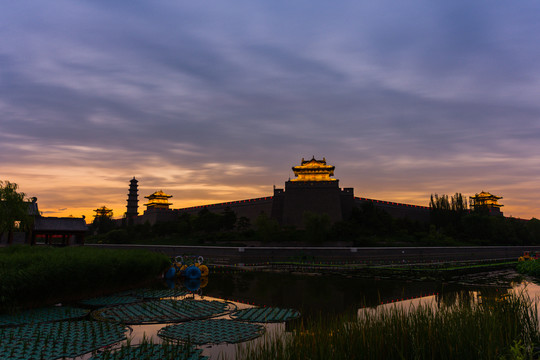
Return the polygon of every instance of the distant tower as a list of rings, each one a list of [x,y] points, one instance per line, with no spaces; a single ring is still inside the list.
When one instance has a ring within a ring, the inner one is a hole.
[[[169,210],[169,206],[173,204],[168,202],[168,199],[172,197],[172,195],[169,195],[160,190],[161,191],[157,191],[150,195],[144,197],[149,199],[148,203],[143,205],[147,206],[147,210]]]
[[[505,205],[498,204],[498,200],[502,199],[502,197],[497,196],[490,193],[482,191],[481,193],[475,195],[470,197],[470,205],[473,210],[478,211],[482,211],[483,208],[488,213],[492,215],[497,215],[502,216],[503,214],[500,208]]]
[[[113,210],[106,207],[107,206],[103,206],[99,208],[92,211],[96,212],[96,214],[94,216],[95,219],[100,218],[112,218],[113,214]]]
[[[138,215],[138,180],[136,180],[134,176],[130,183],[129,191],[128,195],[127,204],[126,218],[128,219],[132,219]]]

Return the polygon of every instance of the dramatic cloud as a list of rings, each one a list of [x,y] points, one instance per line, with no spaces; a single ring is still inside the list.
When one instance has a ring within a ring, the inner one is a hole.
[[[329,3],[321,1],[149,2],[61,1],[17,1],[4,6],[0,18],[0,178],[18,183],[30,196],[38,196],[41,209],[53,214],[91,215],[93,209],[106,203],[119,217],[125,210],[128,182],[134,175],[139,179],[141,197],[161,188],[173,196],[174,207],[271,195],[273,185],[282,186],[301,157],[324,157],[334,165],[342,186],[354,187],[356,195],[426,205],[431,192],[472,194],[485,190],[504,197],[504,213],[525,218],[539,217],[540,141],[540,106],[536,98],[540,90],[539,3],[527,0],[519,4],[457,1],[440,3],[419,0],[402,3],[387,1]]]

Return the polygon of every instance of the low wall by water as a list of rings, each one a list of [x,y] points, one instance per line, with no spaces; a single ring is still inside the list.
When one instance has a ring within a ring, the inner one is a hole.
[[[317,262],[355,262],[378,263],[450,261],[516,259],[526,251],[540,251],[540,246],[494,246],[472,247],[236,247],[144,245],[104,244],[87,244],[91,246],[106,248],[133,249],[144,249],[165,254],[169,256],[186,255],[203,256],[209,264],[250,264],[270,262],[296,261]]]

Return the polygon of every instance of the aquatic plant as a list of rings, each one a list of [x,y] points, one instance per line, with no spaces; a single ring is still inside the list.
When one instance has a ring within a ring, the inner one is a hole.
[[[153,360],[203,360],[208,358],[201,355],[202,350],[194,348],[189,342],[185,343],[171,342],[166,341],[161,344],[155,344],[152,338],[148,339],[144,335],[141,343],[135,346],[131,346],[131,339],[128,339],[127,343],[116,349],[108,349],[93,357],[89,360],[117,360],[130,359]]]
[[[495,359],[510,357],[516,350],[516,343],[521,341],[519,351],[531,358],[534,346],[540,342],[536,304],[522,295],[508,297],[503,301],[493,301],[480,303],[466,302],[455,304],[449,307],[433,305],[421,305],[414,308],[405,308],[397,306],[372,309],[363,309],[353,316],[327,319],[322,316],[315,320],[298,320],[290,332],[272,335],[263,340],[239,348],[236,358],[256,360],[269,359],[358,359],[454,359],[458,358]]]
[[[0,358],[14,360],[45,359],[73,358],[96,350],[104,346],[112,345],[125,339],[126,328],[119,324],[113,324],[105,330],[106,323],[81,320],[83,321],[67,321],[27,324],[14,327],[0,327],[0,336],[3,340],[0,344]]]
[[[205,320],[196,320],[168,326],[163,328],[158,331],[158,336],[171,340],[189,341],[196,345],[228,343],[237,343],[254,339],[262,335],[265,331],[264,326],[257,324],[252,324],[226,319],[209,319]]]
[[[92,315],[95,319],[114,321],[127,324],[162,323],[168,323],[208,318],[226,314],[236,310],[236,306],[228,302],[201,300],[169,300],[154,300],[138,303],[122,305],[99,309],[93,312]],[[174,307],[175,303],[179,306]]]

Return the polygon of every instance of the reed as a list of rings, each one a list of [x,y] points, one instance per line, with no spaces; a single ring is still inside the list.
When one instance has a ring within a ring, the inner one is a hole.
[[[108,292],[138,284],[146,280],[154,278],[167,268],[170,264],[169,259],[163,255],[142,250],[115,250],[84,247],[68,247],[62,248],[19,246],[0,248],[0,313],[19,307],[40,306],[60,301],[75,300],[91,295]]]
[[[522,358],[532,358],[534,345],[539,343],[538,317],[536,304],[524,296],[514,296],[500,302],[494,301],[481,303],[465,302],[447,307],[438,307],[434,305],[421,305],[413,308],[393,307],[362,310],[352,318],[320,318],[300,322],[289,332],[274,335],[240,348],[236,358],[256,360],[269,359],[425,359],[498,359],[515,358],[516,354],[526,355]]]
[[[137,346],[131,346],[131,339],[128,338],[127,343],[122,345],[116,349],[107,349],[97,356],[90,359],[93,360],[121,360],[128,359],[151,360],[201,360],[207,358],[201,356],[202,350],[196,348],[188,342],[184,343],[163,341],[161,344],[154,343],[153,338],[147,338],[144,334],[142,340]]]

